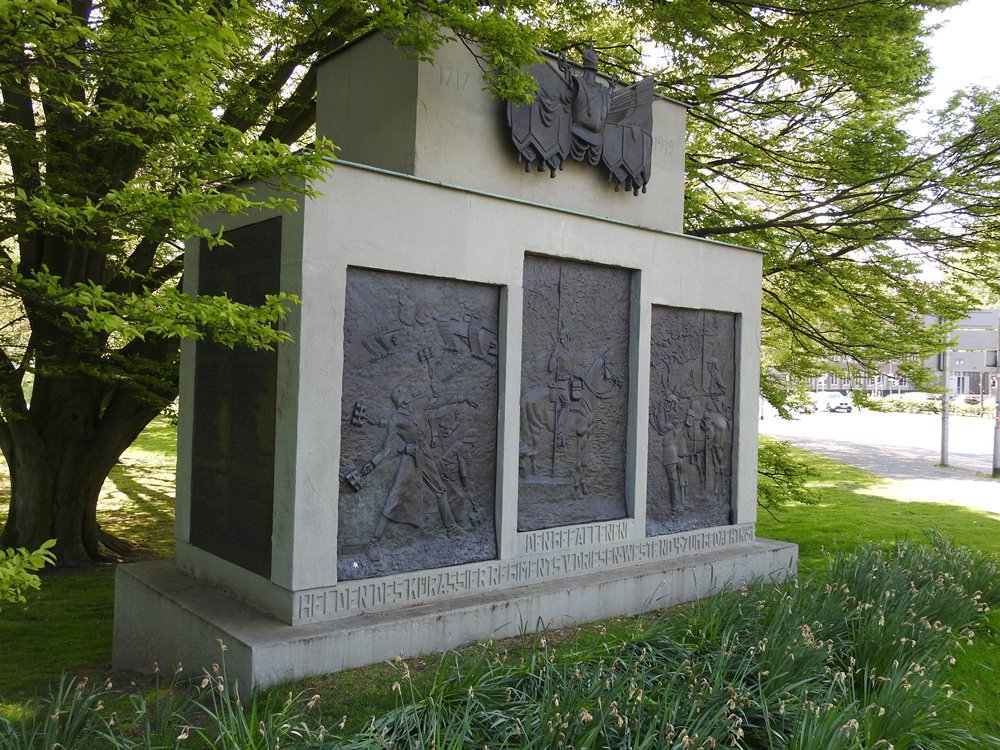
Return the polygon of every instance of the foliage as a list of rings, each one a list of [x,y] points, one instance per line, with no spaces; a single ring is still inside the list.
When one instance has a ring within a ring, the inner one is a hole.
[[[875,402],[878,411],[909,413],[922,413],[941,414],[942,410],[941,399],[937,397],[923,400],[911,400],[888,398],[879,400]],[[949,411],[952,415],[961,416],[976,416],[993,418],[995,409],[993,405],[986,406],[976,403],[969,403],[959,400],[949,402]]]
[[[271,325],[281,319],[287,298],[277,297],[255,312],[223,298],[191,298],[176,291],[184,238],[199,237],[213,245],[221,241],[198,222],[205,212],[241,213],[264,208],[294,209],[292,199],[256,194],[252,181],[300,193],[326,170],[333,145],[321,140],[295,152],[290,147],[309,129],[315,80],[310,64],[316,57],[375,27],[388,32],[412,54],[427,58],[443,38],[442,23],[464,34],[477,35],[492,66],[490,79],[501,94],[524,97],[528,84],[519,67],[534,57],[530,34],[517,51],[499,52],[505,42],[518,42],[518,24],[474,3],[448,3],[425,15],[420,3],[393,3],[370,13],[365,4],[318,2],[298,4],[186,2],[151,3],[140,0],[104,0],[72,4],[15,0],[5,5],[0,25],[12,53],[0,73],[5,127],[0,142],[11,173],[0,194],[0,236],[4,250],[0,288],[22,306],[28,327],[8,345],[9,365],[24,365],[12,375],[19,379],[30,369],[68,371],[68,361],[43,359],[37,345],[40,323],[86,338],[97,353],[143,354],[144,339],[202,338],[207,330],[221,343],[269,347],[286,337]],[[128,368],[127,358],[108,358],[86,372],[110,381],[115,368]]]
[[[954,651],[983,624],[988,603],[1000,599],[991,580],[998,570],[995,557],[956,548],[935,537],[929,547],[913,544],[865,547],[832,561],[822,573],[803,582],[767,587],[745,587],[736,595],[722,594],[651,621],[640,621],[624,638],[607,640],[603,648],[565,652],[539,640],[537,649],[524,652],[488,649],[477,663],[449,668],[432,688],[417,696],[401,688],[398,708],[381,718],[347,747],[487,746],[718,747],[770,748],[937,747],[1000,746],[999,740],[972,737],[962,729],[950,707],[965,708],[943,679]]]
[[[48,540],[34,552],[24,548],[0,550],[0,602],[23,603],[27,601],[25,594],[30,590],[38,590],[42,583],[35,573],[46,565],[55,563],[55,556],[50,550],[55,544],[55,540]]]
[[[818,499],[815,493],[807,484],[816,476],[808,464],[797,457],[787,442],[761,437],[758,442],[758,506],[770,512],[791,502],[814,504]]]
[[[104,706],[104,700],[108,693],[108,686],[92,686],[86,678],[79,679],[63,676],[48,698],[38,706],[28,706],[16,721],[0,720],[0,750],[18,750],[32,748],[58,748],[98,747],[100,739],[100,725],[94,721]]]
[[[945,169],[947,192],[970,197],[964,201],[956,199],[954,209],[962,214],[959,226],[950,228],[965,235],[960,239],[969,247],[965,254],[947,267],[948,279],[953,287],[977,299],[980,309],[1000,307],[1000,261],[995,251],[1000,240],[1000,214],[995,201],[975,200],[975,197],[991,196],[1000,178],[1000,91],[973,86],[969,91],[954,95],[944,110],[936,115],[935,124],[939,147],[948,154],[949,162]]]
[[[225,679],[224,660],[191,683],[180,682],[178,669],[170,685],[112,696],[112,684],[90,687],[85,681],[64,679],[50,698],[25,711],[19,721],[0,721],[0,749],[43,746],[132,748],[171,747],[187,741],[216,749],[291,747],[367,748],[408,747],[534,747],[710,748],[735,746],[748,750],[1000,747],[1000,740],[970,732],[962,726],[969,704],[945,681],[956,653],[971,643],[1000,599],[997,557],[956,546],[933,534],[927,544],[906,543],[869,545],[828,560],[822,570],[804,580],[771,586],[749,585],[655,617],[640,618],[580,649],[558,645],[557,633],[487,644],[472,654],[448,656],[427,687],[415,686],[406,662],[397,664],[396,707],[357,732],[345,734],[343,719],[330,732],[316,715],[320,694],[255,693],[245,705]]]
[[[977,90],[961,96],[919,136],[910,122],[930,78],[929,57],[922,41],[930,31],[925,12],[955,5],[951,0],[904,3],[878,0],[850,6],[804,0],[779,5],[705,0],[677,3],[615,3],[636,13],[647,38],[661,45],[663,69],[658,73],[659,90],[690,104],[687,152],[686,232],[699,236],[725,240],[764,250],[762,392],[780,410],[789,384],[823,373],[828,359],[843,358],[856,372],[877,373],[884,361],[918,359],[942,348],[944,327],[923,327],[925,314],[953,318],[982,302],[971,281],[996,284],[998,193],[998,109],[996,92]],[[951,284],[936,284],[922,270],[929,266],[950,273]]]
[[[205,747],[214,750],[270,750],[275,747],[294,746],[295,742],[313,738],[313,733],[306,721],[306,714],[315,710],[320,698],[319,694],[311,697],[287,695],[283,698],[274,693],[252,695],[248,707],[240,702],[238,686],[226,686],[224,667],[214,665],[211,674],[206,675],[199,684],[200,692],[194,703],[207,719],[207,726],[194,725],[191,731],[201,738]]]
[[[58,537],[60,564],[74,565],[133,550],[98,525],[94,515],[100,485],[125,447],[176,396],[178,341],[209,338],[224,345],[268,349],[289,338],[280,325],[293,298],[277,293],[253,308],[222,296],[194,296],[183,293],[184,242],[189,237],[210,249],[223,241],[198,221],[205,212],[237,214],[266,209],[293,210],[296,199],[329,169],[334,145],[321,139],[299,148],[314,120],[315,59],[372,29],[388,33],[411,54],[427,58],[447,33],[477,39],[495,91],[524,99],[530,86],[520,67],[535,57],[533,32],[521,23],[516,3],[497,9],[469,1],[445,3],[395,2],[372,5],[351,0],[310,0],[304,3],[116,0],[10,0],[0,5],[0,36],[5,40],[0,70],[0,380],[0,445],[14,478],[10,512],[1,538],[5,545],[34,547],[49,537]]]

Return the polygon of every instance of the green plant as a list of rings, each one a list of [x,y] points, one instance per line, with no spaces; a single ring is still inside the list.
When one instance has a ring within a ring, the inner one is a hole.
[[[988,605],[999,596],[992,586],[978,588],[996,575],[996,556],[959,548],[932,534],[929,543],[871,544],[828,559],[826,566],[805,579],[774,586],[754,585],[714,596],[651,620],[642,618],[594,648],[569,649],[552,646],[546,636],[485,648],[473,658],[454,657],[442,665],[433,684],[420,690],[411,684],[405,664],[393,686],[398,706],[349,739],[346,747],[518,747],[709,748],[735,746],[754,750],[1000,747],[993,737],[971,733],[954,709],[965,704],[945,681],[955,651],[985,625]]]
[[[46,541],[36,551],[30,551],[24,548],[0,550],[0,602],[23,603],[27,601],[25,593],[30,590],[38,590],[42,583],[35,573],[46,565],[55,563],[55,556],[51,551],[57,540],[51,539]]]
[[[818,500],[818,495],[808,484],[816,478],[816,473],[806,461],[801,458],[787,442],[761,437],[758,442],[758,505],[769,513],[782,506],[792,503],[815,504]]]
[[[224,659],[195,681],[181,683],[178,669],[169,685],[129,689],[121,695],[109,685],[65,678],[48,700],[28,702],[17,720],[0,721],[0,750],[41,747],[142,749],[191,747],[220,750],[323,747],[332,749],[513,747],[527,749],[582,747],[704,750],[731,746],[748,750],[956,750],[973,747],[1000,749],[1000,740],[966,725],[966,698],[947,684],[954,657],[988,626],[989,608],[1000,600],[997,556],[955,545],[934,532],[923,542],[878,543],[827,556],[822,566],[804,578],[775,585],[752,584],[655,616],[619,620],[595,626],[594,637],[568,638],[558,632],[529,635],[444,655],[428,681],[416,680],[407,661],[390,664],[396,706],[346,736],[329,732],[320,725],[319,694],[278,689],[253,693],[244,702],[237,687],[226,680]]]
[[[200,721],[193,720],[180,731],[183,736],[196,735],[204,747],[213,750],[271,750],[313,740],[314,732],[306,722],[306,714],[314,710],[321,697],[317,694],[310,697],[289,693],[282,699],[276,691],[252,693],[246,706],[241,700],[239,684],[228,682],[225,667],[226,645],[220,641],[220,661],[211,666],[197,683],[192,705],[201,717]],[[318,733],[322,736],[326,732],[321,728]]]
[[[193,692],[189,684],[181,680],[182,669],[178,667],[173,672],[171,680],[165,684],[161,683],[159,664],[154,664],[153,686],[146,690],[133,686],[116,704],[117,710],[109,716],[99,734],[108,747],[141,750],[151,750],[176,746],[190,735],[190,723],[195,720],[197,706],[193,700]]]
[[[45,700],[29,702],[16,721],[0,720],[0,750],[28,750],[34,748],[73,748],[77,750],[107,747],[101,740],[101,730],[105,723],[100,714],[106,707],[105,699],[109,697],[110,684],[94,687],[87,678],[77,678],[64,675],[55,688]]]

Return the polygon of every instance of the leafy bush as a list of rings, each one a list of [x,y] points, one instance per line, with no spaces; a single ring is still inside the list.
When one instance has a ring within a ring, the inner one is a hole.
[[[951,404],[950,411],[956,415],[965,416],[980,416],[988,418],[995,416],[995,406],[991,404],[987,405],[975,404],[966,403],[962,401],[956,401]]]
[[[56,539],[50,539],[34,552],[24,548],[0,550],[0,603],[24,603],[26,599],[25,592],[40,589],[40,578],[34,573],[46,565],[55,563],[55,557],[50,549],[56,544]]]
[[[941,405],[939,400],[910,401],[885,399],[884,404],[885,410],[900,413],[918,413],[941,414]]]
[[[940,397],[932,400],[909,401],[901,399],[891,399],[887,398],[876,401],[879,411],[903,413],[920,413],[941,414],[942,408]],[[982,416],[991,417],[995,412],[994,406],[983,406],[979,404],[968,404],[959,399],[949,402],[949,413],[960,416]]]
[[[793,452],[789,443],[761,436],[758,441],[758,504],[769,512],[789,503],[816,504],[819,497],[806,485],[817,476],[807,462],[799,458]]]

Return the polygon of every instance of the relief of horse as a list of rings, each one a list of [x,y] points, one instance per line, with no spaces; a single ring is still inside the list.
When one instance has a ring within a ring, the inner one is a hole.
[[[606,352],[596,358],[584,374],[575,376],[565,387],[573,392],[568,393],[556,385],[539,385],[529,388],[522,398],[521,415],[520,471],[522,477],[536,477],[536,459],[543,436],[550,436],[551,442],[546,441],[542,449],[551,451],[553,476],[555,471],[555,449],[575,441],[577,450],[573,474],[574,493],[579,498],[586,494],[583,471],[587,465],[595,413],[598,401],[610,398],[617,394],[623,382],[607,361]]]

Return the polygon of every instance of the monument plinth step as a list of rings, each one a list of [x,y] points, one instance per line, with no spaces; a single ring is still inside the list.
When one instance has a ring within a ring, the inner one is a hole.
[[[188,575],[170,561],[141,562],[117,568],[113,668],[149,672],[156,661],[161,667],[182,662],[188,674],[224,660],[230,680],[238,680],[241,686],[266,686],[297,678],[351,668],[403,656],[408,657],[445,650],[478,640],[509,637],[539,627],[555,629],[615,616],[638,614],[701,598],[718,590],[754,579],[777,580],[796,573],[797,545],[760,538],[747,546],[710,551],[675,560],[653,562],[429,602],[378,613],[364,613],[333,621],[291,626],[240,601],[218,587]]]

